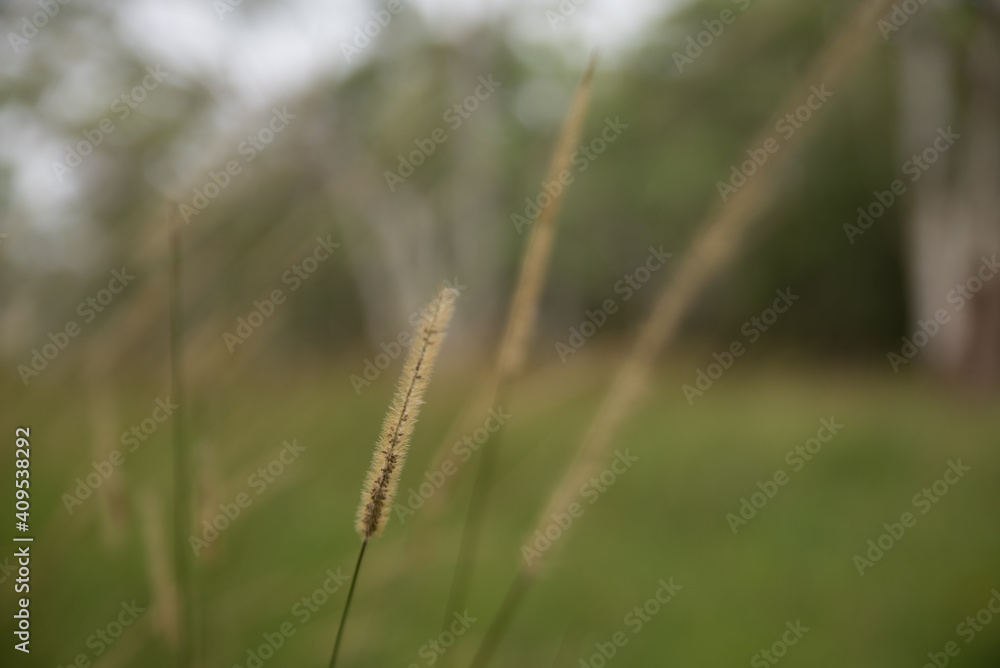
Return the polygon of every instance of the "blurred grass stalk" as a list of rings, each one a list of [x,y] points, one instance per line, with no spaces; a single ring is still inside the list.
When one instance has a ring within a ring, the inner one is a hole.
[[[101,352],[108,349],[94,349],[87,357],[87,372],[94,384],[88,395],[88,407],[92,436],[91,449],[95,461],[104,461],[110,458],[117,442],[116,427],[118,423],[113,394],[108,382],[109,376],[110,360]],[[122,480],[124,472],[109,477],[104,484],[105,492],[100,495],[101,511],[101,537],[106,549],[113,553],[120,551],[126,530],[126,525],[129,513],[130,499]]]
[[[676,332],[682,317],[700,290],[732,258],[745,234],[774,192],[778,170],[788,162],[793,151],[816,125],[815,121],[805,126],[761,167],[754,178],[721,204],[713,208],[703,223],[675,275],[661,293],[648,318],[640,327],[633,347],[616,374],[615,379],[589,426],[571,463],[540,514],[535,529],[542,530],[551,514],[563,511],[575,498],[580,485],[598,470],[617,430],[641,397],[649,369],[658,354]],[[824,84],[832,87],[843,78],[873,38],[876,18],[886,13],[893,0],[862,0],[852,11],[778,107],[775,116],[758,132],[750,146],[758,147],[771,137],[775,123],[807,97],[811,86]],[[540,572],[544,558],[537,558],[531,566],[520,560],[517,573],[471,664],[471,668],[481,668],[487,665],[523,596]],[[551,557],[554,546],[543,556]]]
[[[169,342],[171,396],[178,407],[174,409],[172,434],[174,461],[174,488],[173,493],[174,511],[173,536],[175,581],[177,589],[178,637],[176,659],[179,668],[195,667],[194,642],[197,635],[194,616],[195,584],[192,560],[187,537],[191,535],[193,462],[184,431],[184,414],[186,402],[182,372],[183,334],[181,291],[182,253],[179,218],[170,211],[167,215],[169,242]]]
[[[163,519],[163,508],[157,493],[150,489],[142,489],[138,494],[138,511],[146,555],[146,568],[151,590],[151,607],[155,632],[159,635],[170,650],[176,653],[181,633],[178,610],[180,592],[168,559],[169,549],[169,535]]]
[[[565,186],[542,207],[530,233],[515,289],[510,302],[504,334],[499,345],[495,366],[480,387],[475,399],[467,404],[448,436],[440,446],[435,461],[440,464],[451,444],[482,419],[482,413],[494,407],[506,403],[509,381],[522,371],[535,327],[539,303],[551,256],[556,230],[555,223],[563,197],[569,186]],[[462,610],[476,555],[479,534],[493,480],[493,470],[504,429],[502,425],[480,456],[464,522],[454,571],[444,615],[444,625],[450,621],[452,612]],[[545,183],[561,181],[560,175],[570,167],[572,154],[579,140],[589,101],[591,85],[598,58],[596,50],[591,56],[571,101],[558,139],[552,154]],[[442,508],[447,491],[441,489],[435,507]],[[425,516],[432,514],[425,508]]]

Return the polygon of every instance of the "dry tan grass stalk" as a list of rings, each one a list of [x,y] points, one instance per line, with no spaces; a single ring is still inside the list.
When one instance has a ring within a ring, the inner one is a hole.
[[[169,559],[167,531],[163,518],[163,509],[158,497],[154,492],[146,491],[139,496],[139,512],[146,551],[147,570],[152,592],[151,610],[156,630],[170,648],[176,650],[179,640],[178,609],[178,591]]]
[[[505,330],[498,356],[496,376],[501,379],[515,375],[523,368],[535,324],[541,291],[544,284],[555,234],[555,222],[566,188],[551,198],[547,206],[542,207],[533,225],[510,306]],[[589,101],[591,85],[597,61],[596,51],[590,59],[573,97],[549,166],[545,183],[559,181],[561,173],[569,170],[572,154],[578,143]]]
[[[421,322],[416,331],[396,392],[384,421],[368,475],[362,490],[356,525],[357,531],[367,540],[378,535],[384,527],[388,517],[386,510],[391,508],[422,399],[432,372],[435,360],[452,314],[456,291],[444,286],[437,296],[424,310]]]
[[[87,370],[91,385],[88,394],[88,403],[92,437],[92,453],[95,461],[108,461],[119,444],[116,431],[118,424],[112,389],[109,385],[110,361],[106,356],[96,352],[87,361]],[[124,472],[117,469],[105,482],[99,493],[101,513],[101,531],[102,541],[107,549],[117,551],[122,543],[129,514],[130,501],[122,479]]]
[[[476,400],[470,402],[455,425],[462,433],[473,427],[472,423],[497,404],[502,406],[506,401],[508,381],[523,369],[537,317],[538,307],[555,236],[555,222],[567,185],[548,200],[533,225],[508,311],[507,322],[499,347],[495,366],[479,390]],[[475,479],[462,531],[456,564],[445,613],[446,625],[451,612],[462,609],[478,546],[479,529],[493,482],[493,469],[500,438],[499,433],[479,458]],[[563,176],[568,173],[573,152],[578,142],[589,99],[591,84],[597,61],[596,50],[592,56],[571,101],[567,116],[552,156],[545,182],[565,182]],[[443,455],[459,434],[456,429],[442,444],[432,470],[443,465]],[[436,502],[427,505],[437,510],[444,506],[449,490],[442,490],[436,495]],[[421,516],[427,518],[433,514],[428,506]]]
[[[496,360],[488,375],[477,387],[472,399],[466,404],[432,459],[431,470],[437,470],[448,456],[451,446],[467,431],[476,427],[503,392],[506,381],[521,371],[525,362],[537,316],[538,307],[556,231],[555,221],[564,195],[569,187],[565,187],[541,208],[537,219],[532,225],[515,288],[509,306],[503,335],[498,347]],[[571,100],[560,134],[552,154],[545,181],[558,180],[559,174],[570,167],[572,154],[578,143],[589,102],[592,82],[598,59],[596,50],[591,57]],[[434,510],[443,507],[451,482],[451,477],[437,495],[428,500],[420,518],[428,518],[434,515]]]
[[[195,653],[195,641],[199,634],[195,617],[196,575],[192,556],[189,552],[187,540],[192,531],[191,522],[194,517],[192,482],[196,477],[191,456],[191,447],[185,432],[186,395],[183,373],[184,366],[182,273],[183,261],[181,224],[177,212],[168,212],[166,217],[168,236],[168,323],[169,341],[170,393],[178,407],[174,409],[171,432],[173,456],[173,548],[178,620],[176,663],[180,668],[189,668],[198,663]]]

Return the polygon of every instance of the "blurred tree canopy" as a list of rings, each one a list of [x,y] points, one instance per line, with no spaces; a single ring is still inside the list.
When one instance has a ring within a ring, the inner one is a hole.
[[[468,286],[462,325],[494,337],[526,236],[511,221],[540,192],[548,158],[584,58],[517,32],[515,12],[443,37],[417,10],[402,11],[370,41],[349,69],[339,60],[278,94],[241,95],[220,52],[173,72],[123,119],[111,103],[144,80],[150,66],[141,42],[121,18],[128,4],[68,4],[18,52],[5,55],[2,90],[5,150],[0,151],[0,194],[7,233],[0,282],[24,288],[6,298],[2,345],[17,356],[33,343],[13,331],[54,329],[81,298],[99,286],[105,268],[132,262],[144,276],[162,271],[163,213],[201,197],[209,202],[184,227],[190,319],[212,341],[281,281],[282,274],[327,234],[342,246],[284,311],[278,336],[302,346],[392,340],[406,317],[444,278]],[[543,352],[612,293],[615,282],[641,264],[652,245],[681,257],[698,224],[720,196],[718,185],[746,155],[748,144],[850,6],[844,2],[813,4],[784,0],[694,1],[645,29],[641,40],[602,59],[583,138],[597,138],[610,118],[626,128],[575,176],[562,212],[537,348]],[[743,322],[769,305],[776,289],[789,287],[802,298],[766,343],[884,357],[925,313],[917,312],[907,229],[918,199],[903,197],[852,243],[844,228],[900,175],[907,111],[900,71],[908,45],[934,43],[947,57],[949,95],[957,111],[944,123],[964,132],[977,83],[969,77],[981,33],[996,41],[996,7],[987,3],[931,3],[874,49],[815,121],[823,125],[802,148],[749,243],[698,304],[685,333],[700,342],[729,342]],[[59,179],[51,166],[109,117],[115,126],[77,167]],[[670,275],[670,264],[608,324],[607,332],[625,333]],[[252,33],[257,22],[281,12],[279,4],[246,3],[224,19],[223,30]],[[283,109],[294,117],[251,162],[239,147]],[[402,183],[386,177],[431,137],[434,148]],[[489,76],[500,84],[463,115],[455,111]],[[964,142],[941,173],[948,180],[961,180],[960,159],[976,142]],[[7,5],[4,25],[16,31],[31,7]],[[232,160],[241,168],[220,189],[210,187]],[[132,315],[126,324],[138,331],[156,321]],[[690,45],[722,24],[700,50]],[[147,302],[149,282],[129,298]]]

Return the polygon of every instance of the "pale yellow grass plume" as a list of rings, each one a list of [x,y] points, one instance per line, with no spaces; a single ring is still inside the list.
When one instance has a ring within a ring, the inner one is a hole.
[[[387,520],[386,508],[391,508],[422,399],[430,378],[435,360],[452,314],[456,291],[444,286],[433,301],[424,308],[396,392],[384,421],[367,478],[362,490],[356,525],[356,529],[366,541],[380,533]]]
[[[549,199],[532,225],[523,253],[523,259],[507,311],[507,317],[494,364],[452,425],[447,437],[440,443],[430,469],[437,469],[449,455],[451,446],[466,432],[475,428],[489,409],[495,406],[498,399],[505,401],[504,384],[523,368],[535,326],[539,301],[544,284],[556,230],[555,220],[568,185]],[[578,144],[590,97],[591,86],[598,59],[596,50],[591,57],[572,98],[558,139],[551,156],[545,182],[558,181],[561,172],[570,168],[572,155]],[[433,496],[421,517],[426,518],[435,514],[430,508],[440,508],[448,495],[443,493]]]
[[[524,363],[536,319],[540,294],[543,286],[555,235],[555,222],[566,186],[559,193],[549,199],[548,204],[542,207],[537,219],[533,224],[513,297],[510,304],[506,328],[500,350],[497,373],[501,377],[513,375],[520,371]],[[561,173],[569,170],[573,152],[577,147],[589,100],[591,84],[597,61],[596,51],[591,58],[572,99],[559,139],[553,152],[545,183],[559,182]]]
[[[109,382],[110,373],[108,361],[104,355],[94,354],[88,362],[88,374],[92,381],[88,397],[90,420],[92,428],[92,453],[95,461],[107,462],[113,461],[118,443],[118,418],[112,389]],[[106,480],[99,493],[101,513],[101,536],[106,548],[113,550],[120,548],[125,535],[131,502],[122,480],[123,471],[115,471]]]
[[[144,542],[146,550],[147,572],[152,593],[151,609],[156,631],[171,649],[178,648],[179,630],[179,609],[178,590],[169,561],[167,530],[163,520],[163,510],[157,493],[147,490],[140,493],[139,502],[139,511]]]

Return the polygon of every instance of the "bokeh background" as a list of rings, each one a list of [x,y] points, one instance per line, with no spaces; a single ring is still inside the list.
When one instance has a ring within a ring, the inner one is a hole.
[[[593,159],[582,160],[566,192],[527,371],[514,384],[468,610],[477,621],[442,658],[425,649],[438,636],[476,460],[460,463],[443,513],[393,522],[368,551],[340,664],[351,666],[467,665],[517,566],[519,545],[571,455],[640,324],[751,143],[853,5],[782,0],[404,2],[37,0],[3,3],[0,55],[0,343],[3,426],[32,428],[33,640],[30,658],[4,647],[4,665],[146,666],[173,665],[179,637],[171,528],[173,419],[156,406],[171,400],[169,330],[169,225],[180,231],[184,435],[195,452],[197,527],[244,493],[253,501],[197,555],[198,666],[245,666],[264,638],[288,621],[296,631],[263,665],[326,665],[346,591],[343,587],[305,616],[299,603],[338,569],[349,575],[359,542],[351,526],[362,478],[401,364],[393,343],[443,280],[461,289],[456,318],[423,411],[400,490],[419,487],[463,405],[492,362],[527,235],[517,220],[537,197],[570,99],[594,47],[601,51],[581,143],[589,145],[612,122],[622,129]],[[789,665],[922,666],[956,640],[952,665],[995,666],[1000,658],[1000,619],[962,636],[959,625],[988,605],[999,583],[1000,284],[989,268],[1000,247],[1000,6],[994,0],[899,2],[896,17],[872,16],[867,50],[812,120],[754,227],[687,312],[679,338],[658,358],[648,391],[614,441],[640,459],[580,520],[510,626],[495,665],[594,666],[595,645],[624,630],[629,639],[608,665],[773,665],[758,656],[798,620],[811,630],[779,660]],[[918,522],[861,576],[854,560],[907,510]],[[781,468],[791,479],[738,531],[727,518]],[[669,578],[684,588],[637,633],[624,620]],[[816,434],[824,418],[845,426],[798,471],[785,457]],[[699,397],[685,392],[735,340],[747,348]],[[610,297],[619,308],[571,355],[559,348]],[[971,469],[937,501],[922,507],[914,500],[958,460]],[[109,645],[94,639],[132,601],[146,610]],[[652,246],[672,257],[629,293],[620,283],[645,263]],[[388,177],[438,130],[445,138],[400,182]],[[122,460],[85,499],[66,500],[117,452]],[[779,289],[799,296],[774,322],[756,325]],[[949,130],[959,136],[917,172],[912,161]],[[2,561],[4,611],[13,607],[13,571]],[[286,440],[305,448],[273,476]],[[929,337],[916,334],[942,308],[949,317]],[[258,321],[251,314],[277,290],[285,297]],[[4,484],[13,479],[13,455],[0,461]],[[113,272],[134,276],[122,290]],[[859,227],[859,207],[875,215]]]

